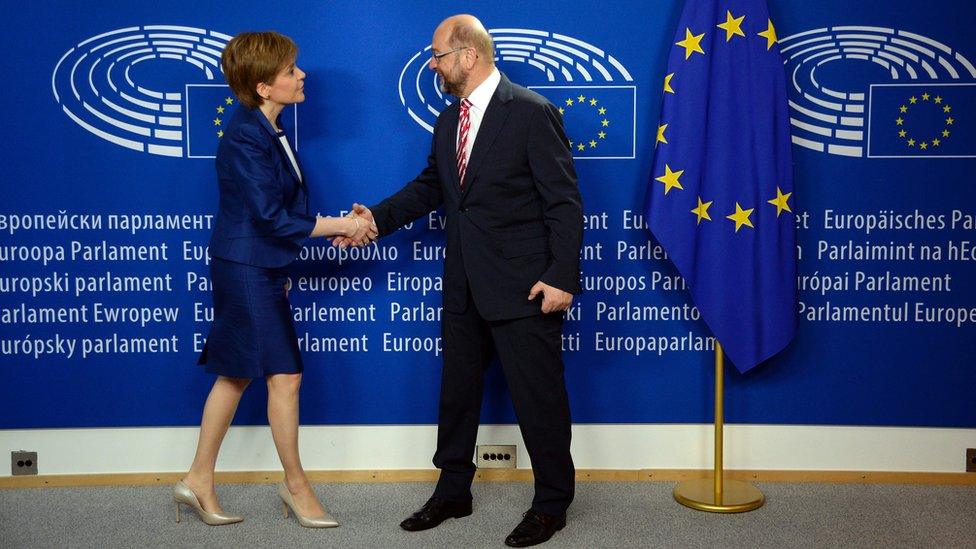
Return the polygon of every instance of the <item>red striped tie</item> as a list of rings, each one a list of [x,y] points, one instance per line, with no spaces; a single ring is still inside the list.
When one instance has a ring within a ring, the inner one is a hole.
[[[471,103],[468,99],[464,98],[461,102],[459,121],[459,132],[456,158],[459,177],[459,184],[463,187],[465,174],[467,166],[467,155],[466,150],[470,125],[470,118],[469,114]]]

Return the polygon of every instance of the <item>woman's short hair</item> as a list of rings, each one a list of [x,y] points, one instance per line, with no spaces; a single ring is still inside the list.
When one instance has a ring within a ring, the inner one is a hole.
[[[264,102],[255,89],[259,83],[272,84],[277,74],[285,67],[296,59],[298,50],[296,44],[288,37],[273,31],[264,32],[244,32],[237,35],[228,42],[223,51],[221,58],[221,65],[228,84],[241,103],[250,108],[256,108]]]

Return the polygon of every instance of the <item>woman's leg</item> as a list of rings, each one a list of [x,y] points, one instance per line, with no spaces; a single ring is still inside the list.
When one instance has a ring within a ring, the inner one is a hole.
[[[234,378],[218,376],[208,396],[203,412],[197,449],[193,462],[187,475],[183,480],[195,493],[205,511],[222,513],[214,488],[214,470],[220,446],[235,413],[242,394],[250,382],[248,378]]]
[[[291,493],[300,514],[312,518],[322,517],[325,513],[310,484],[301,465],[298,446],[299,389],[301,382],[301,374],[276,374],[267,376],[268,396],[268,417],[273,437],[285,474],[285,484]]]

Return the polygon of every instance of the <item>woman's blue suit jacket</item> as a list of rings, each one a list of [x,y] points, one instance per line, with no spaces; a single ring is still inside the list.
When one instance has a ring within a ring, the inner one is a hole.
[[[239,263],[267,268],[284,267],[293,261],[301,251],[303,242],[314,229],[316,217],[309,215],[307,187],[295,171],[271,124],[259,109],[251,109],[242,105],[237,108],[220,139],[216,157],[216,165],[219,187],[219,207],[209,247],[211,256]]]

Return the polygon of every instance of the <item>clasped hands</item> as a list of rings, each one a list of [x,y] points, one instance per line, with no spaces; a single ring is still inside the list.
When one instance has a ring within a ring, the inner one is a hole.
[[[353,204],[352,210],[345,216],[355,222],[355,231],[348,231],[353,234],[338,235],[332,238],[332,245],[344,248],[351,246],[364,246],[374,241],[378,238],[378,229],[373,218],[372,214],[368,208],[359,204]]]

